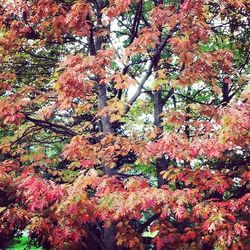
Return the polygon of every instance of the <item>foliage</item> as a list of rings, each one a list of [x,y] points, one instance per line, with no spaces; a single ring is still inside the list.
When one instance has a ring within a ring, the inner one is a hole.
[[[34,250],[40,249],[42,248],[38,248],[34,246],[30,245],[29,239],[28,237],[23,235],[23,236],[15,238],[14,239],[13,243],[7,248],[10,250],[21,250],[25,249]]]
[[[244,0],[170,0],[118,1],[95,0],[91,1],[53,0],[1,0],[0,6],[0,248],[4,248],[24,230],[29,232],[30,239],[44,249],[227,249],[246,249],[249,244],[249,159],[249,75],[249,2]]]

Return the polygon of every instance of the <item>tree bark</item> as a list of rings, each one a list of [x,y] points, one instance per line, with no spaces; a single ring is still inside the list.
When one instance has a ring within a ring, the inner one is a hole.
[[[162,131],[162,127],[161,123],[162,121],[161,114],[163,110],[162,93],[161,91],[157,91],[153,93],[154,103],[154,125],[161,131]],[[162,177],[161,172],[164,171],[167,167],[167,163],[168,163],[164,155],[160,158],[156,159],[155,164],[157,175],[157,183],[158,187],[160,187],[165,184],[165,180]],[[158,136],[160,136],[160,131]]]
[[[112,224],[110,227],[106,228],[103,229],[103,239],[105,246],[107,250],[114,250],[116,249],[115,236],[115,232],[116,230],[115,225]],[[106,85],[102,84],[99,84],[98,95],[98,109],[100,110],[106,107],[107,105],[107,100]],[[108,115],[105,115],[101,116],[101,130],[104,134],[113,133],[113,132],[110,121]],[[109,166],[105,165],[104,164],[103,169],[103,170],[106,175],[110,176],[112,175],[114,171]]]
[[[101,239],[103,243],[103,245],[102,249],[113,250],[117,249],[116,248],[115,239],[115,225],[111,225],[110,227],[106,228],[101,228],[103,229],[103,233]],[[88,39],[89,49],[89,53],[94,56],[96,55],[98,50],[100,50],[102,45],[105,41],[105,38],[100,36],[95,39],[94,37],[93,26],[92,28]],[[98,110],[100,110],[106,107],[107,105],[107,94],[106,85],[102,84],[101,85],[99,80],[97,80],[98,96]],[[110,121],[108,115],[103,115],[100,119],[100,132],[105,133],[103,134],[113,133],[113,132]],[[100,25],[102,24],[101,19],[102,15],[101,11],[104,6],[102,0],[98,0],[95,2],[98,19],[97,23]],[[113,170],[106,165],[103,166],[103,171],[106,175],[110,176],[113,174]],[[91,243],[87,245],[88,249],[92,249]]]
[[[114,250],[116,249],[115,238],[115,232],[116,230],[115,225],[111,225],[110,227],[106,228],[103,229],[103,240],[107,250]],[[107,104],[107,100],[106,85],[101,84],[99,85],[98,96],[98,108],[99,110],[105,108]],[[105,115],[101,116],[101,130],[104,134],[113,133],[113,132],[110,121],[108,115]],[[104,165],[103,168],[104,173],[109,176],[113,175],[113,170],[106,165]]]

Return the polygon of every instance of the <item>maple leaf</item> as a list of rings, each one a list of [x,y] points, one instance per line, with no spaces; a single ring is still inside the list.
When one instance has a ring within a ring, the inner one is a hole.
[[[195,240],[196,236],[197,238],[197,233],[193,231],[189,231],[183,235],[183,241],[186,242]]]

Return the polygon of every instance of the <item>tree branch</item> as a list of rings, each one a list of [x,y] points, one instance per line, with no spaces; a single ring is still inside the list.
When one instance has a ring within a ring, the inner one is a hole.
[[[98,238],[95,233],[90,230],[87,226],[83,226],[84,229],[95,242],[99,245],[102,250],[106,250],[108,249],[103,241]]]
[[[155,220],[159,218],[160,214],[154,214],[154,215],[150,217],[147,221],[140,225],[138,232],[141,234],[142,233],[143,233],[146,228]]]
[[[174,88],[171,88],[167,95],[164,97],[162,101],[163,101],[163,103],[164,105],[173,94],[174,92]]]
[[[153,72],[153,68],[155,64],[156,61],[160,55],[162,51],[165,47],[169,39],[171,38],[175,31],[177,31],[178,24],[171,29],[166,37],[155,52],[151,60],[147,70],[144,76],[140,82],[137,89],[131,99],[130,99],[125,107],[125,114],[128,112],[133,104],[137,99],[141,93],[141,91],[144,85],[152,73]]]
[[[77,135],[77,133],[62,125],[57,124],[49,122],[49,121],[40,120],[33,118],[32,118],[25,114],[25,119],[35,124],[36,125],[45,129],[47,129],[58,134],[61,134],[66,136],[73,137]]]

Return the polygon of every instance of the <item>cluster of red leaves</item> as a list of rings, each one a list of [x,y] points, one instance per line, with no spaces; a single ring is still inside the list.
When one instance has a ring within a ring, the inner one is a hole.
[[[131,139],[119,136],[115,136],[111,134],[109,134],[96,143],[90,143],[88,137],[82,136],[77,136],[73,137],[70,143],[65,148],[63,153],[63,157],[69,160],[79,162],[81,167],[91,167],[94,165],[104,164],[112,168],[116,166],[115,162],[117,161],[120,156],[127,156],[129,152],[134,152],[134,153],[139,151],[139,146],[134,143],[131,143]]]
[[[38,38],[41,39],[41,45],[46,41],[53,41],[62,42],[68,32],[72,32],[80,37],[88,34],[90,29],[89,20],[91,13],[91,8],[89,2],[77,2],[71,6],[63,3],[59,3],[51,0],[27,1],[16,1],[13,3],[5,0],[1,2],[1,9],[0,26],[3,30],[10,25],[10,29],[4,35],[0,40],[0,45],[6,48],[7,51],[16,50],[23,44],[22,37],[30,37],[30,39]]]
[[[183,182],[186,187],[189,187],[196,188],[202,192],[206,192],[209,194],[216,192],[223,195],[231,186],[233,184],[233,180],[230,178],[228,178],[227,174],[222,173],[217,170],[212,171],[208,169],[202,169],[198,168],[194,170],[187,170],[183,171],[183,168],[169,168],[163,175],[169,182],[174,184],[177,180]]]
[[[71,12],[67,15],[66,20],[66,24],[67,22],[68,23],[68,27],[69,29],[73,29],[74,33],[79,36],[83,36],[88,34],[90,29],[89,18],[91,13],[91,9],[90,5],[87,1],[85,2],[76,2],[72,7]],[[65,22],[61,22],[64,23],[65,23]]]
[[[212,246],[214,243],[222,243],[229,247],[234,244],[235,239],[244,239],[247,235],[246,221],[239,221],[236,217],[237,212],[243,214],[248,212],[247,204],[249,201],[249,195],[244,196],[238,200],[219,202],[215,200],[204,200],[205,193],[199,189],[191,188],[185,188],[181,190],[172,190],[166,187],[161,188],[160,193],[158,188],[150,187],[146,181],[140,178],[131,178],[124,182],[113,177],[98,177],[96,173],[85,176],[80,176],[75,182],[73,186],[69,188],[68,193],[64,198],[53,215],[53,219],[57,221],[55,230],[67,230],[68,227],[74,228],[75,232],[81,232],[85,230],[85,234],[75,235],[75,244],[83,236],[88,234],[88,223],[96,221],[103,222],[107,226],[115,222],[117,223],[117,234],[116,236],[117,244],[130,247],[136,247],[142,250],[142,239],[137,233],[129,221],[140,220],[143,213],[150,211],[158,214],[158,218],[151,224],[150,229],[153,232],[158,232],[154,240],[158,249],[163,249],[166,245],[177,248],[199,245],[199,247],[208,243]],[[63,242],[54,239],[54,234],[52,243],[55,247],[59,247],[70,238],[70,234],[66,237],[59,237]],[[95,190],[95,196],[89,197],[87,189]],[[217,177],[213,178],[212,174],[207,172],[213,181],[212,186],[216,181]],[[184,233],[180,234],[178,227],[183,227]],[[52,225],[48,225],[51,231]],[[124,241],[125,234],[127,241]],[[65,232],[61,235],[65,236]]]
[[[225,151],[238,147],[246,148],[249,143],[249,136],[248,132],[250,128],[249,117],[249,104],[239,104],[232,107],[227,107],[218,111],[209,108],[201,109],[200,112],[204,114],[209,113],[209,116],[213,118],[212,122],[194,121],[190,120],[186,121],[187,115],[181,113],[175,112],[167,118],[167,121],[175,125],[177,130],[165,135],[164,137],[156,142],[149,143],[147,147],[149,157],[150,156],[159,157],[164,154],[165,154],[174,159],[183,160],[187,160],[189,161],[198,157],[204,156],[208,158],[218,158],[222,157]],[[181,133],[179,128],[185,128],[186,124],[192,128],[194,137],[192,140],[188,140],[185,132]]]
[[[108,8],[107,12],[107,16],[111,18],[113,18],[120,15],[122,13],[126,11],[131,3],[131,0],[127,0],[123,1],[116,0],[114,1],[112,0],[111,2],[111,6],[112,7]]]
[[[2,238],[2,234],[4,236],[8,236],[12,234],[13,232],[17,232],[17,230],[23,230],[29,222],[30,216],[31,214],[26,209],[18,207],[12,207],[0,212],[1,215],[0,220],[0,238]]]
[[[89,223],[103,223],[107,227],[113,223],[117,223],[117,231],[116,240],[118,245],[143,249],[142,239],[130,222],[134,220],[141,220],[143,215],[149,212],[158,215],[150,226],[150,230],[157,233],[154,240],[158,249],[163,249],[167,245],[172,248],[194,247],[199,248],[206,244],[212,245],[217,244],[223,244],[228,247],[243,243],[247,235],[246,221],[241,221],[238,214],[242,216],[249,213],[248,205],[250,197],[248,193],[240,198],[221,201],[208,198],[212,193],[217,192],[222,195],[231,187],[233,180],[227,177],[226,173],[204,169],[187,170],[183,171],[179,168],[171,168],[163,175],[170,183],[182,182],[186,187],[179,189],[171,189],[166,186],[161,188],[151,187],[145,179],[133,177],[126,180],[120,180],[116,177],[99,176],[96,171],[91,171],[84,175],[79,176],[72,185],[62,187],[33,175],[23,176],[13,179],[8,173],[17,168],[15,162],[7,162],[3,165],[5,170],[1,175],[0,187],[9,198],[16,200],[20,204],[16,207],[10,207],[1,212],[1,232],[7,234],[16,229],[23,229],[28,225],[31,235],[44,245],[48,244],[56,249],[60,249],[65,246],[76,247],[85,237],[89,237]],[[10,182],[12,191],[7,194],[6,187]],[[181,235],[180,227],[184,227]],[[39,215],[47,214],[45,218]]]
[[[15,103],[5,100],[0,100],[0,119],[5,123],[10,124],[14,124],[18,125],[24,116],[21,112],[19,112],[21,108],[21,106]]]
[[[83,56],[79,54],[75,56],[71,55],[67,56],[61,66],[65,70],[59,77],[56,87],[60,95],[62,100],[66,99],[75,98],[80,98],[84,100],[86,99],[86,96],[91,94],[92,87],[95,79],[102,75],[106,75],[106,70],[110,67],[114,53],[112,50],[101,50],[94,56]]]
[[[0,200],[4,207],[0,209],[0,234],[10,235],[26,228],[41,245],[56,249],[75,249],[93,233],[92,227],[116,225],[116,244],[130,248],[143,249],[143,231],[148,230],[155,234],[153,241],[158,249],[198,249],[220,245],[226,249],[243,249],[247,238],[247,222],[242,219],[249,215],[249,193],[238,197],[228,198],[227,194],[234,184],[244,186],[249,180],[249,173],[245,170],[234,173],[226,170],[222,171],[202,167],[188,168],[173,167],[162,173],[169,185],[158,188],[150,185],[148,180],[140,177],[122,178],[118,175],[110,177],[97,174],[92,167],[105,167],[116,168],[118,160],[132,153],[143,161],[152,162],[166,154],[171,160],[188,162],[197,159],[223,158],[226,151],[238,148],[243,151],[249,145],[249,104],[242,103],[217,110],[206,106],[197,111],[200,115],[209,117],[210,121],[196,120],[189,114],[174,112],[166,121],[174,125],[173,131],[165,134],[157,141],[151,142],[120,135],[97,135],[97,142],[90,142],[93,135],[82,135],[73,137],[63,150],[63,157],[76,165],[87,168],[85,173],[80,175],[72,184],[59,185],[34,173],[33,167],[38,165],[37,160],[41,160],[41,155],[29,166],[11,161],[2,162],[0,168]],[[217,71],[230,72],[232,64],[232,54],[225,49],[207,53],[200,50],[200,44],[207,42],[211,31],[206,18],[206,13],[203,7],[203,1],[185,0],[178,10],[172,6],[167,8],[163,5],[159,5],[150,12],[148,23],[148,27],[140,30],[138,35],[127,49],[128,56],[140,53],[146,53],[151,56],[160,45],[160,37],[163,26],[165,31],[179,29],[168,41],[177,60],[177,66],[181,71],[173,85],[190,85],[200,80],[206,82],[217,78]],[[73,37],[67,35],[87,36],[91,28],[89,19],[93,14],[91,4],[85,1],[78,1],[71,5],[52,0],[24,1],[10,1],[6,0],[1,7],[0,27],[4,32],[0,40],[0,46],[10,53],[11,49],[17,50],[25,39],[41,39],[40,47],[47,41],[63,42]],[[115,54],[113,50],[98,50],[97,55],[69,55],[60,66],[63,71],[55,85],[59,93],[59,101],[77,98],[84,102],[92,92],[94,83],[107,84],[113,81],[116,89],[126,88],[136,81],[118,72],[113,74],[111,65]],[[5,123],[18,125],[24,116],[21,112],[23,103],[7,97],[0,100],[0,118]],[[109,115],[112,122],[120,119],[124,106],[113,98],[107,109],[99,110],[97,116]],[[110,18],[114,18],[127,10],[132,1],[114,1],[105,11]],[[241,8],[243,1],[224,0],[219,3]],[[144,216],[155,215],[151,223],[143,228]],[[2,91],[10,90],[8,83],[4,82],[0,85]],[[189,139],[184,129],[188,126],[191,134]],[[1,75],[0,77],[9,79],[14,76]],[[27,162],[23,156],[19,162]],[[143,227],[135,227],[135,221]],[[230,83],[226,77],[224,83]],[[167,64],[169,59],[163,59]]]
[[[1,163],[0,184],[0,192],[1,196],[0,200],[1,204],[5,206],[0,211],[0,235],[7,237],[12,236],[20,230],[29,229],[27,230],[32,230],[33,236],[37,236],[41,244],[45,243],[45,238],[50,236],[46,232],[52,233],[50,231],[55,229],[49,225],[46,226],[45,220],[49,221],[53,219],[53,215],[56,205],[62,198],[66,194],[66,190],[62,186],[58,186],[53,183],[40,178],[31,173],[31,169],[24,169],[23,173],[19,176],[13,178],[13,174],[21,171],[21,170],[16,162],[6,162]],[[48,220],[38,216],[44,214],[46,210],[49,216]]]
[[[39,212],[51,207],[54,203],[61,199],[65,193],[62,187],[54,185],[53,182],[49,182],[43,179],[41,179],[35,176],[27,176],[26,178],[22,178],[22,180],[18,181],[18,190],[21,194],[20,195],[22,198],[22,202],[32,213],[36,210]]]

